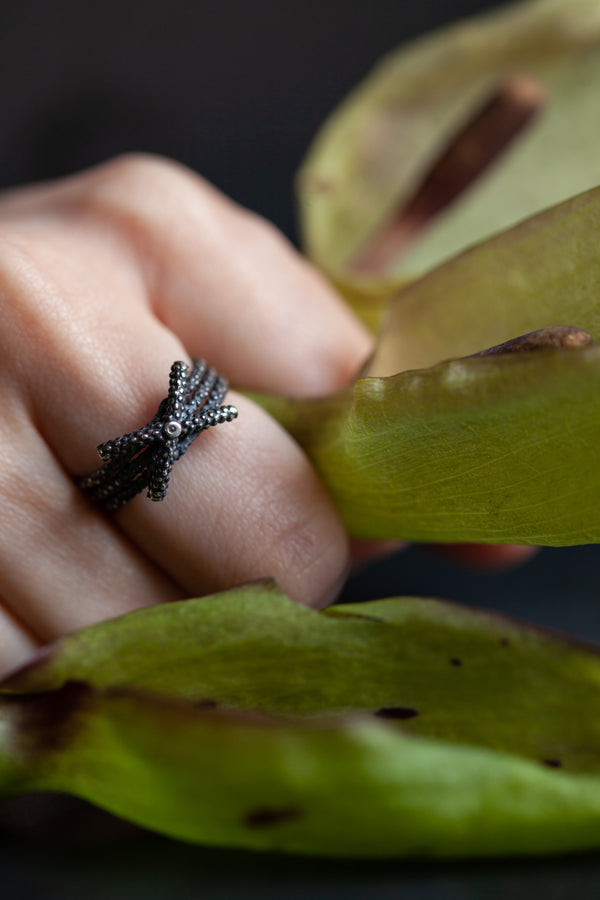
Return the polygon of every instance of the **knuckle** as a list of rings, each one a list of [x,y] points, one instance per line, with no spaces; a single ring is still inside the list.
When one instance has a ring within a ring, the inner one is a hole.
[[[78,200],[79,212],[124,238],[126,245],[142,251],[142,259],[151,248],[159,257],[171,240],[174,227],[182,228],[190,217],[190,210],[204,210],[203,200],[209,190],[202,178],[181,164],[163,157],[140,153],[120,155],[90,172],[82,184]]]
[[[17,522],[28,522],[32,540],[39,536],[43,545],[43,535],[38,534],[38,524],[43,518],[46,511],[52,508],[53,500],[51,487],[41,474],[39,468],[31,464],[33,458],[38,456],[40,451],[23,454],[23,447],[35,445],[37,435],[25,409],[17,396],[12,392],[10,400],[5,400],[0,431],[0,496],[2,496],[5,514],[2,520],[5,529],[4,538],[9,541],[9,532],[13,540]],[[33,540],[32,546],[38,546],[37,542]]]
[[[3,361],[18,355],[17,350],[25,337],[32,347],[36,344],[41,323],[47,318],[44,311],[49,292],[48,285],[37,259],[35,242],[23,236],[8,235],[1,229],[0,234],[0,294],[3,310],[3,326],[0,339],[4,352]]]
[[[16,232],[7,237],[0,229],[0,302],[3,314],[0,336],[0,373],[3,388],[31,398],[37,391],[46,396],[62,373],[76,369],[74,362],[86,353],[86,344],[82,337],[85,318],[80,312],[84,305],[75,306],[71,293],[64,288],[48,260],[36,237]],[[43,359],[43,366],[33,363]]]
[[[263,526],[266,532],[264,546],[273,571],[266,573],[274,576],[282,588],[295,600],[314,606],[320,606],[329,599],[346,570],[348,559],[348,547],[346,535],[335,509],[313,471],[305,468],[300,477],[290,483],[280,485],[276,496],[268,497],[263,512]]]
[[[265,259],[272,259],[285,261],[288,265],[290,260],[296,261],[299,257],[289,241],[276,225],[258,213],[235,205],[234,213],[245,226],[247,230],[247,244],[253,244]]]
[[[168,158],[157,155],[136,152],[119,155],[91,171],[85,184],[90,197],[106,202],[111,202],[117,209],[136,204],[143,209],[150,206],[155,214],[157,201],[164,203],[167,198],[184,196],[190,187],[190,183],[201,180],[184,166]]]
[[[172,161],[157,154],[138,152],[128,152],[116,156],[96,168],[93,172],[95,180],[102,184],[115,184],[120,186],[155,180],[182,168]]]

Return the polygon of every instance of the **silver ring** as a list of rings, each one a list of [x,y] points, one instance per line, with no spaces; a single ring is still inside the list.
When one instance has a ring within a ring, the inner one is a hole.
[[[170,371],[168,396],[162,401],[155,416],[142,428],[101,444],[97,448],[104,465],[80,480],[79,486],[93,501],[106,510],[117,510],[145,489],[150,500],[160,501],[165,498],[173,465],[184,453],[201,432],[212,426],[234,420],[238,414],[236,407],[222,404],[228,388],[228,382],[202,360],[194,360],[190,371],[186,363],[179,361],[173,363]]]

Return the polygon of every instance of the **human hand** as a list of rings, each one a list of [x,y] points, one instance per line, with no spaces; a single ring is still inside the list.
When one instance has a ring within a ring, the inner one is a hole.
[[[195,175],[173,164],[147,157],[125,157],[64,181],[10,192],[0,202],[0,285],[3,315],[0,364],[2,395],[0,495],[2,499],[0,575],[0,668],[5,670],[27,657],[34,645],[90,623],[147,605],[208,592],[271,574],[297,600],[319,606],[333,598],[348,564],[346,535],[332,503],[300,449],[278,425],[249,400],[230,391],[226,400],[239,408],[239,417],[233,424],[207,431],[175,468],[165,503],[153,504],[141,495],[111,517],[100,513],[76,486],[76,479],[99,466],[96,444],[141,426],[153,415],[165,393],[173,360],[204,357],[239,388],[296,393],[328,393],[346,383],[370,351],[370,338],[326,285],[269,224],[235,206]]]
[[[8,192],[0,201],[0,283],[3,317],[0,364],[3,413],[0,422],[0,492],[4,514],[0,521],[0,670],[5,671],[29,657],[34,647],[64,633],[143,606],[205,593],[269,575],[294,599],[317,607],[333,599],[348,567],[348,540],[333,504],[299,447],[264,411],[232,390],[225,401],[237,405],[240,415],[232,425],[207,431],[174,471],[166,502],[153,505],[141,495],[110,517],[97,510],[76,485],[79,478],[100,465],[94,448],[101,442],[137,428],[151,418],[165,394],[172,361],[202,356],[238,388],[297,394],[330,393],[348,382],[371,352],[371,338],[330,289],[269,224],[236,206],[191,172],[153,157],[124,157],[63,181]]]

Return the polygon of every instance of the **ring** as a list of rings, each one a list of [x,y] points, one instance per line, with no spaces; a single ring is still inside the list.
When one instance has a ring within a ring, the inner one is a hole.
[[[234,420],[238,414],[236,407],[222,404],[228,388],[228,382],[202,360],[193,360],[191,372],[185,362],[175,361],[170,370],[168,395],[160,404],[156,415],[142,428],[101,444],[97,448],[104,465],[80,480],[79,487],[98,505],[108,510],[117,510],[146,488],[149,499],[159,502],[165,498],[172,467],[201,432],[212,426]]]

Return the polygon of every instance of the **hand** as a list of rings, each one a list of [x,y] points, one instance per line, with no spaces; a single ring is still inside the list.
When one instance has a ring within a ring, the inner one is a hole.
[[[318,606],[333,599],[348,566],[347,537],[330,499],[300,449],[284,431],[258,407],[232,390],[226,400],[240,409],[237,421],[206,431],[174,469],[166,501],[154,504],[141,495],[112,516],[98,511],[76,486],[77,479],[100,465],[95,445],[141,426],[154,414],[167,388],[172,361],[202,356],[238,388],[304,394],[328,393],[348,382],[371,351],[371,338],[326,285],[269,224],[240,209],[186,169],[149,157],[125,157],[63,181],[9,192],[0,201],[0,289],[2,294],[0,480],[3,515],[0,520],[0,669],[5,671],[29,656],[34,646],[64,633],[146,605],[202,594],[269,575],[295,600]]]
[[[225,402],[237,405],[240,417],[233,423],[207,431],[174,469],[166,501],[154,504],[141,495],[111,516],[98,511],[77,486],[77,480],[100,465],[95,446],[148,422],[166,393],[170,366],[176,359],[204,358],[238,388],[296,394],[328,394],[350,381],[373,349],[370,336],[325,283],[268,223],[234,205],[192,172],[162,160],[143,156],[122,158],[60,182],[16,190],[0,198],[1,389],[0,446],[0,674],[28,659],[35,647],[62,634],[147,605],[203,594],[266,576],[274,577],[292,599],[318,607],[334,599],[350,563],[347,537],[332,502],[297,444],[249,399],[230,391]],[[486,564],[512,561],[519,549],[487,549]],[[356,555],[371,555],[386,546],[362,544]],[[465,551],[474,560],[478,548]]]

